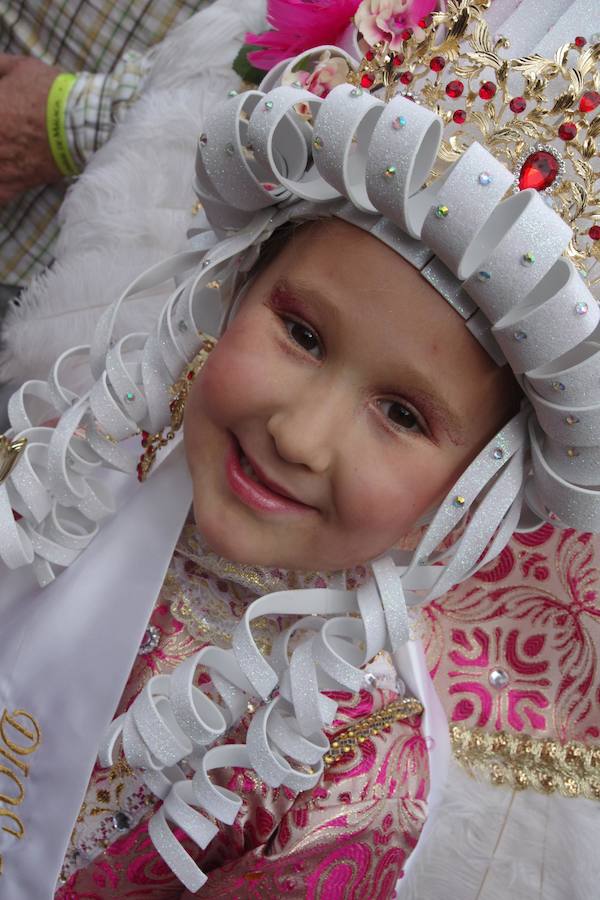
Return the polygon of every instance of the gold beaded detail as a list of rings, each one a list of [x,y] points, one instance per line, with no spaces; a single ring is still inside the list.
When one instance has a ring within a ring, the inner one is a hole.
[[[209,354],[217,343],[214,338],[207,336],[203,341],[199,352],[183,371],[179,379],[170,389],[172,399],[170,403],[171,422],[170,427],[156,434],[151,434],[142,430],[141,436],[144,452],[141,456],[137,468],[137,477],[140,482],[144,481],[152,468],[158,451],[174,439],[176,433],[182,426],[186,402],[194,379],[206,361]]]
[[[600,801],[600,747],[590,747],[575,741],[562,744],[555,740],[514,734],[505,731],[490,733],[477,729],[471,730],[452,725],[450,731],[455,759],[472,775],[484,778],[497,785],[506,785],[518,790],[529,788],[542,793],[559,793],[567,797],[584,797]]]
[[[424,710],[423,706],[416,698],[404,698],[392,702],[378,712],[352,723],[350,727],[334,736],[331,742],[329,751],[324,758],[325,767],[331,766],[355,751],[356,747],[366,742],[369,738],[378,735],[381,731],[389,732],[394,722],[403,720],[416,715],[421,715]]]

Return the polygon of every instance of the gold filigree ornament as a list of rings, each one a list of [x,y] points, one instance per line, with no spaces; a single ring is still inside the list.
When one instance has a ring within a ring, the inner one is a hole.
[[[27,438],[21,438],[13,440],[0,434],[0,486],[6,481],[17,464],[27,445]]]
[[[187,399],[194,381],[217,342],[214,338],[207,336],[203,340],[200,350],[191,362],[186,366],[177,382],[170,389],[171,398],[170,407],[171,419],[169,427],[155,434],[144,431],[141,432],[143,453],[137,466],[137,473],[138,481],[143,482],[147,477],[154,463],[158,451],[175,438],[176,433],[182,426]]]
[[[433,14],[418,35],[406,28],[401,52],[393,52],[383,43],[369,49],[358,71],[347,78],[358,90],[383,91],[386,102],[398,92],[437,113],[446,125],[433,178],[458,159],[474,140],[482,144],[514,174],[514,191],[535,188],[573,230],[573,237],[565,252],[591,287],[600,284],[600,197],[599,193],[600,165],[598,139],[600,132],[600,43],[589,44],[580,36],[558,48],[552,59],[537,54],[511,59],[506,53],[511,45],[505,37],[493,40],[483,16],[491,0],[448,0],[444,11]]]

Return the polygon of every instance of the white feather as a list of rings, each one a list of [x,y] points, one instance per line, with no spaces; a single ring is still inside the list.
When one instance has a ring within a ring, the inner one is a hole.
[[[595,900],[599,896],[600,870],[598,839],[600,832],[600,805],[589,800],[565,798],[557,794],[545,795],[530,790],[518,791],[475,781],[453,760],[441,802],[427,822],[427,834],[418,844],[406,876],[398,884],[396,896],[400,900]]]
[[[0,358],[0,384],[46,376],[56,357],[71,346],[89,343],[101,312],[144,269],[186,247],[186,231],[193,223],[191,212],[195,198],[192,187],[195,147],[206,111],[240,80],[230,67],[247,30],[259,30],[264,26],[265,0],[217,0],[175,30],[150,54],[154,64],[141,96],[105,146],[101,148],[68,193],[60,213],[61,227],[54,266],[33,281],[17,304],[11,303],[3,324]],[[161,307],[167,292],[129,301],[119,323],[119,336],[133,330],[148,331]]]

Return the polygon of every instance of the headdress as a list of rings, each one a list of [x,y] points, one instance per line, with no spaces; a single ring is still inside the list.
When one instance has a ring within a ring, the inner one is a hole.
[[[336,47],[320,48],[270,72],[260,90],[230,95],[205,121],[196,159],[196,190],[205,218],[193,237],[193,249],[142,274],[102,317],[91,348],[72,350],[59,359],[47,382],[28,382],[10,399],[7,476],[0,488],[0,555],[10,567],[32,563],[42,584],[75,559],[96,533],[99,521],[113,510],[111,498],[97,473],[104,465],[132,473],[137,467],[120,443],[143,430],[154,437],[170,426],[172,397],[168,389],[197,355],[206,334],[216,334],[264,240],[283,223],[334,215],[370,232],[413,263],[465,320],[467,326],[498,362],[508,361],[527,397],[521,410],[476,457],[441,505],[412,557],[374,563],[374,583],[356,592],[302,591],[295,606],[285,598],[285,612],[360,613],[361,619],[333,618],[288,658],[286,633],[270,664],[259,655],[249,629],[253,616],[281,610],[276,595],[255,602],[236,631],[233,653],[201,651],[168,683],[151,683],[111,731],[103,753],[107,760],[119,735],[130,762],[145,769],[151,788],[166,801],[150,830],[154,840],[187,884],[199,886],[201,879],[169,831],[166,819],[179,823],[203,847],[213,829],[191,806],[195,798],[225,822],[235,815],[236,803],[212,786],[206,772],[214,765],[253,763],[268,783],[305,788],[319,778],[320,728],[335,712],[320,690],[331,682],[356,690],[363,677],[359,666],[387,642],[398,652],[408,637],[406,606],[440,595],[497,555],[515,530],[535,528],[541,520],[600,532],[600,346],[596,335],[600,313],[593,292],[600,223],[593,152],[600,125],[596,64],[600,46],[564,45],[550,61],[537,56],[514,60],[504,58],[502,41],[493,44],[481,15],[486,0],[453,0],[418,37],[407,28],[401,53],[376,45],[363,61]],[[178,282],[152,334],[131,334],[112,344],[119,307],[133,294],[172,277]],[[267,699],[279,682],[280,694],[254,718],[245,748],[216,748],[198,757],[194,786],[169,768],[195,747],[206,747],[239,715],[246,693]],[[327,51],[346,61],[351,79],[319,98],[292,77]],[[62,366],[74,354],[88,354],[94,382],[88,394],[77,396],[62,385]],[[227,707],[226,715],[192,689],[192,675],[199,662],[208,666]],[[471,521],[449,551],[437,549],[469,512]],[[303,776],[283,759],[289,755],[316,770]],[[60,414],[55,428],[43,425]]]

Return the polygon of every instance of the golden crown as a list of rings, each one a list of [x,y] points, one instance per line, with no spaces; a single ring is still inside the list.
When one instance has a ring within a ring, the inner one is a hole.
[[[514,173],[513,191],[534,187],[574,231],[566,253],[592,287],[600,284],[600,200],[597,181],[600,177],[597,141],[600,130],[600,43],[589,44],[580,36],[558,48],[551,60],[538,54],[510,59],[503,54],[511,46],[504,36],[493,41],[483,15],[491,0],[448,0],[445,11],[433,14],[415,34],[409,27],[402,34],[402,50],[392,53],[387,45],[379,44],[368,50],[357,72],[351,72],[347,79],[359,89],[384,92],[387,101],[398,92],[438,113],[447,128],[439,152],[437,177],[446,165],[457,160],[474,140],[484,145]]]

